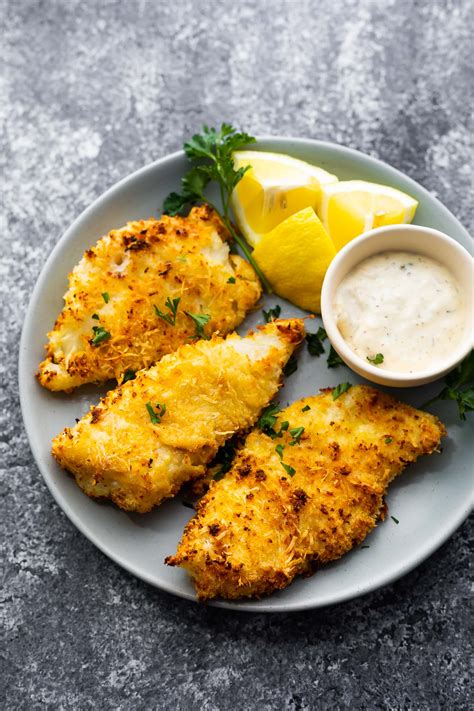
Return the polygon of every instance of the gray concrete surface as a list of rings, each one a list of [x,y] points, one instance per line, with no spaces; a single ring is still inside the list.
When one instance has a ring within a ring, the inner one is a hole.
[[[402,580],[365,598],[321,611],[271,616],[240,614],[196,606],[155,590],[119,569],[81,536],[53,502],[32,459],[21,421],[17,385],[17,351],[22,320],[35,280],[58,237],[83,208],[118,179],[155,158],[181,147],[183,139],[205,122],[213,124],[226,119],[255,133],[278,133],[327,139],[355,147],[390,162],[430,189],[472,230],[472,155],[470,113],[472,98],[472,4],[467,0],[295,0],[206,2],[202,0],[1,0],[3,74],[0,105],[4,146],[1,156],[3,167],[1,290],[1,522],[5,554],[1,612],[5,639],[2,649],[2,704],[5,709],[174,709],[211,711],[225,709],[468,709],[469,703],[468,570],[469,528],[467,523],[436,554]]]

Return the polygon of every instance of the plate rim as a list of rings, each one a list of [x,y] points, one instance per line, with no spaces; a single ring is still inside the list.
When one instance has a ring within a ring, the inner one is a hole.
[[[82,521],[80,516],[56,488],[47,466],[43,466],[41,459],[34,446],[30,428],[34,419],[27,406],[28,379],[21,376],[26,370],[25,360],[28,348],[27,337],[32,325],[34,304],[43,288],[49,266],[73,233],[80,230],[82,223],[112,196],[148,173],[184,157],[186,153],[181,149],[157,159],[128,174],[113,184],[92,201],[72,222],[60,236],[41,268],[28,302],[21,333],[18,363],[18,381],[20,405],[24,427],[32,455],[45,483],[55,502],[75,527],[95,546],[118,566],[157,589],[189,601],[198,602],[194,594],[176,590],[169,583],[159,583],[137,567],[123,560],[96,536]],[[391,574],[380,575],[354,590],[334,594],[316,602],[308,600],[295,603],[273,601],[267,604],[271,597],[256,600],[242,599],[234,602],[217,600],[207,602],[206,605],[230,610],[260,613],[295,612],[312,609],[318,609],[356,599],[388,585],[401,578],[423,562],[447,541],[464,522],[474,506],[474,490],[472,497],[466,500],[464,507],[456,510],[458,515],[453,515],[448,525],[440,529],[440,534],[429,541],[420,551],[418,547],[405,564]],[[472,240],[467,230],[453,213],[434,195],[420,183],[383,160],[353,148],[337,143],[309,138],[265,134],[256,136],[256,147],[263,142],[288,143],[304,147],[310,144],[316,148],[331,150],[342,156],[364,161],[389,171],[395,177],[400,177],[437,204],[438,208],[448,217],[456,222],[458,227],[468,240]]]

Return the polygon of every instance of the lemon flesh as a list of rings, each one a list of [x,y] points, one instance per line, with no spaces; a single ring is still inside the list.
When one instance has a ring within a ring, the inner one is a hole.
[[[304,208],[311,207],[318,211],[320,206],[323,186],[337,182],[337,177],[318,167],[283,154],[254,151],[237,151],[233,155],[235,169],[251,166],[237,186],[232,196],[232,205],[240,229],[250,244],[255,246],[263,236],[289,217]]]
[[[354,238],[368,230],[386,225],[406,223],[413,220],[418,203],[415,199],[399,190],[383,185],[358,180],[342,181],[336,184],[323,186],[320,213],[324,225],[338,250]]]
[[[321,288],[326,271],[336,252],[335,246],[312,207],[307,207],[286,219],[273,230],[262,236],[255,248],[253,254],[258,264],[265,274],[275,292],[303,309],[314,312],[320,313]]]

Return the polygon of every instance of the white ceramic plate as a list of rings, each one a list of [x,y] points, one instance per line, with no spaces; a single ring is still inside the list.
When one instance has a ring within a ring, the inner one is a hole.
[[[86,386],[71,395],[53,394],[40,387],[33,375],[42,357],[45,338],[62,306],[62,298],[67,286],[67,275],[86,249],[110,229],[120,227],[128,221],[160,214],[163,198],[178,186],[188,163],[180,151],[141,169],[112,187],[81,215],[63,235],[44,266],[33,293],[25,321],[21,340],[19,374],[21,403],[25,425],[36,462],[55,500],[78,529],[109,557],[130,572],[154,586],[188,599],[195,599],[193,588],[185,572],[163,565],[164,556],[174,553],[186,521],[192,513],[177,497],[147,515],[128,514],[108,504],[100,504],[85,496],[66,473],[59,469],[50,454],[50,440],[66,426],[70,426],[103,394],[97,388]],[[465,519],[472,506],[471,439],[468,423],[460,424],[454,404],[442,403],[433,410],[442,417],[450,432],[441,455],[428,457],[411,466],[391,487],[387,501],[390,513],[399,520],[398,526],[390,517],[376,528],[364,542],[370,548],[359,548],[321,570],[311,578],[298,580],[287,589],[262,600],[215,604],[223,607],[260,611],[284,611],[318,607],[347,600],[387,584],[415,567],[443,543]],[[391,167],[371,157],[338,145],[308,140],[277,137],[260,139],[256,148],[286,153],[319,165],[343,179],[365,179],[388,184],[412,194],[420,203],[415,222],[442,230],[469,249],[472,242],[467,232],[445,207],[418,184]],[[304,347],[300,353],[298,370],[289,378],[279,397],[280,403],[287,403],[343,381],[361,382],[360,378],[343,366],[328,371],[325,357],[311,358]],[[420,405],[440,389],[440,382],[426,386],[393,393],[411,404]],[[280,302],[283,316],[301,315],[301,311],[281,299],[266,297],[264,305]],[[263,320],[260,310],[245,321],[239,330],[242,334]],[[320,322],[318,318],[309,329],[315,331]]]

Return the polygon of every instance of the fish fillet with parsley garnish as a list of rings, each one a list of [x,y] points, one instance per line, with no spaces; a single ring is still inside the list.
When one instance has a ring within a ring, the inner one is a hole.
[[[77,484],[91,497],[108,498],[127,511],[147,512],[166,498],[174,495],[184,482],[203,476],[219,447],[237,432],[251,427],[279,388],[284,367],[293,352],[304,337],[304,322],[299,319],[272,321],[244,338],[234,333],[225,339],[217,336],[181,347],[174,353],[163,357],[159,363],[146,370],[139,371],[136,377],[113,390],[72,428],[67,428],[53,440],[52,453],[60,465],[74,474]]]
[[[176,554],[166,559],[167,564],[185,567],[193,578],[198,597],[202,600],[218,597],[231,599],[264,595],[285,587],[299,574],[311,574],[318,564],[335,560],[361,542],[385,514],[384,497],[390,482],[411,462],[438,449],[446,429],[436,417],[408,406],[368,386],[345,385],[299,401],[279,413],[269,407],[255,429],[249,434],[230,471],[219,481],[212,482],[208,492],[199,503],[196,516],[188,523]]]
[[[41,384],[51,390],[69,390],[86,383],[99,383],[148,366],[196,336],[209,337],[214,331],[224,335],[234,330],[261,295],[260,283],[251,265],[239,256],[229,253],[227,231],[215,212],[206,205],[192,209],[188,217],[169,217],[131,222],[121,229],[113,230],[88,250],[69,276],[69,288],[66,294],[64,308],[48,336],[47,357],[39,366],[38,377]]]

